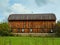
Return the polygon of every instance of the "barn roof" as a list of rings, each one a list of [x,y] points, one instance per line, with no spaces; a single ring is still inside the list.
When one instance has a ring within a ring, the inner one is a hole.
[[[10,16],[9,14],[8,20],[56,20],[56,18],[55,14],[11,14]]]

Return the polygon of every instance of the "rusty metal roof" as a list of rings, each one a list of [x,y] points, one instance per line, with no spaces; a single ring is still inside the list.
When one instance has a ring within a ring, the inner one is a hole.
[[[11,14],[10,16],[9,14],[8,20],[56,20],[56,18],[55,14]]]

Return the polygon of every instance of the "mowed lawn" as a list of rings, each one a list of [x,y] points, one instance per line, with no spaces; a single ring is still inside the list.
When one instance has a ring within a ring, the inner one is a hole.
[[[60,38],[57,38],[53,37],[55,38],[49,37],[0,37],[0,45],[60,45]]]

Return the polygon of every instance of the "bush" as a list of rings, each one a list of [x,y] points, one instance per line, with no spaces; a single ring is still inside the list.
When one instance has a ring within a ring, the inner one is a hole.
[[[12,36],[14,35],[9,32],[5,30],[4,32],[4,30],[0,30],[0,36]]]
[[[0,36],[8,36],[8,32],[3,30],[0,30]]]
[[[8,23],[1,23],[0,26],[0,36],[8,36],[12,35],[10,31],[10,27],[9,27]]]
[[[59,37],[60,37],[60,27],[57,26],[55,30],[56,30],[56,31],[55,35]]]
[[[57,21],[55,29],[56,33],[54,34],[58,37],[60,37],[60,21]]]

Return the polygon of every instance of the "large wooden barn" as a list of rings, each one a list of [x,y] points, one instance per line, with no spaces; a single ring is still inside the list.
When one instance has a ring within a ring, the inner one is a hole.
[[[11,14],[10,16],[9,14],[8,21],[9,25],[11,29],[11,32],[16,33],[44,33],[53,32],[53,28],[55,27],[56,21],[56,16],[53,14]]]

